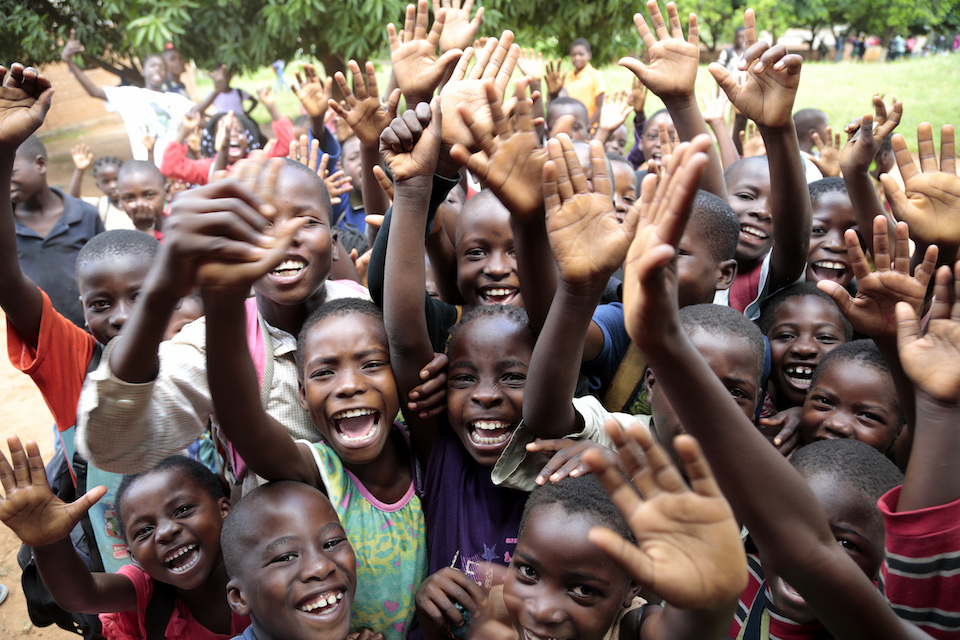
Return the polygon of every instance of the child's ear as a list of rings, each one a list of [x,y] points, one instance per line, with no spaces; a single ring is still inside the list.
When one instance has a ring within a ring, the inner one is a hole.
[[[48,167],[48,162],[46,157],[38,155],[35,161],[37,170],[40,174],[46,174]]]
[[[736,277],[738,272],[738,266],[735,259],[729,259],[718,264],[717,275],[716,290],[725,290],[729,289]]]
[[[306,411],[309,411],[306,398],[304,385],[301,381],[298,385],[298,401],[301,408]]]
[[[651,392],[655,384],[655,376],[653,371],[648,367],[645,373],[644,380],[645,386],[648,394]]]
[[[227,585],[227,600],[230,607],[235,613],[241,616],[249,617],[251,611],[244,595],[239,580],[235,579],[231,579]]]
[[[221,512],[222,519],[225,519],[229,513],[232,507],[230,500],[225,497],[219,500],[219,504]]]
[[[331,230],[332,246],[332,252],[331,257],[332,261],[339,261],[339,249],[340,245],[339,241],[337,228],[333,227]]]
[[[623,600],[622,606],[626,608],[631,606],[635,597],[639,595],[641,588],[640,584],[633,580],[631,580],[628,585]]]

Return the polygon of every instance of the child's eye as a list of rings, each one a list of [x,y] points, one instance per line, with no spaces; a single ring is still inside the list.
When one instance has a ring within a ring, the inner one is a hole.
[[[819,236],[826,235],[827,231],[825,228],[821,227],[813,227],[811,231],[811,235],[814,236]]]
[[[584,585],[577,585],[570,590],[576,596],[582,598],[589,598],[598,594],[597,590],[592,587]]]
[[[521,373],[515,372],[505,373],[502,377],[502,381],[507,384],[511,386],[521,386],[525,384],[527,376]]]
[[[747,201],[751,201],[754,200],[754,196],[748,193],[738,193],[734,195],[739,199]]]
[[[288,552],[280,555],[271,560],[269,564],[291,562],[297,558],[297,554],[292,552]]]
[[[636,197],[632,196],[624,195],[623,200],[626,204],[631,205],[635,203],[636,201]]]
[[[146,537],[153,531],[153,527],[151,525],[147,525],[140,528],[135,531],[133,537],[134,539],[138,540],[142,539]]]
[[[363,364],[362,367],[365,369],[378,369],[389,365],[389,363],[384,361],[370,361]]]
[[[882,423],[885,421],[880,415],[869,412],[862,412],[860,415],[864,418],[871,421],[876,422]]]
[[[104,300],[95,300],[88,304],[89,308],[94,311],[103,311],[107,309],[111,306],[109,302]]]
[[[832,403],[828,399],[821,395],[816,395],[812,397],[813,401],[818,404],[827,407],[831,407]]]
[[[839,342],[839,338],[835,336],[828,334],[824,334],[817,336],[817,340],[824,343],[829,344],[833,344]]]
[[[187,505],[182,505],[177,508],[175,512],[175,516],[180,516],[190,512],[194,505]]]
[[[333,549],[340,545],[341,543],[346,542],[346,538],[336,538],[326,541],[323,545],[323,549],[326,550]]]
[[[845,539],[838,539],[837,541],[840,545],[842,547],[847,550],[859,552],[861,548],[857,544],[849,540]]]
[[[318,369],[310,372],[309,378],[314,379],[332,375],[332,370],[328,369]]]
[[[522,564],[517,564],[517,570],[520,576],[529,580],[535,580],[537,577],[537,571],[528,565]]]
[[[322,224],[321,220],[314,216],[300,216],[306,219],[305,227],[314,227]]]
[[[465,257],[475,259],[484,257],[487,253],[483,250],[478,248],[473,248],[475,249],[470,249],[465,252]]]
[[[748,393],[741,389],[736,387],[732,387],[727,390],[730,392],[731,396],[738,400],[743,400],[751,398]]]
[[[787,332],[780,332],[775,335],[774,338],[775,341],[787,341],[795,339],[795,335],[791,333]]]
[[[457,388],[465,388],[470,386],[475,383],[476,379],[474,376],[467,374],[458,374],[460,375],[455,375],[449,378],[450,382],[454,384]]]

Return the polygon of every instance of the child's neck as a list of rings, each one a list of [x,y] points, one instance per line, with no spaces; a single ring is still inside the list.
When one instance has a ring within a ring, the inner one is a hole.
[[[30,198],[24,202],[17,204],[15,208],[15,214],[18,220],[45,238],[64,211],[64,201],[46,185]]]
[[[223,561],[221,557],[204,583],[195,589],[187,591],[176,589],[176,594],[187,606],[192,616],[203,626],[210,631],[219,634],[232,634],[232,612],[224,596],[229,578]]]
[[[374,497],[386,504],[393,504],[401,500],[407,492],[412,481],[411,454],[405,440],[399,431],[388,424],[387,428],[391,429],[391,435],[379,457],[371,463],[358,465],[344,463],[344,467],[354,475]]]
[[[258,291],[256,292],[257,306],[259,311],[269,325],[281,329],[294,336],[298,335],[306,318],[325,301],[326,289],[325,285],[302,303],[294,305],[281,305],[269,299]]]

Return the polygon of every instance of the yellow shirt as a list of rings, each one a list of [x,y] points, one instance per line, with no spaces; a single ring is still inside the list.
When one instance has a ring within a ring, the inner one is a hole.
[[[605,87],[601,73],[589,63],[578,73],[574,71],[568,72],[563,85],[569,97],[579,100],[587,107],[588,115],[592,120],[596,107],[596,98],[605,93]]]

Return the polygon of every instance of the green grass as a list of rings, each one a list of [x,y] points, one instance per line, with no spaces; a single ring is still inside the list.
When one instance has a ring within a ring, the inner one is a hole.
[[[851,63],[805,62],[801,74],[801,80],[795,110],[810,107],[822,109],[828,114],[835,130],[839,130],[852,119],[872,111],[871,97],[876,93],[885,94],[887,100],[894,98],[904,101],[904,113],[898,132],[903,134],[911,151],[916,152],[916,127],[921,121],[934,124],[935,138],[939,146],[939,126],[943,124],[960,125],[960,102],[954,93],[960,84],[960,55],[948,55],[886,63]],[[258,87],[273,86],[275,79],[272,69],[264,68],[254,73],[236,77],[232,84],[254,94]],[[620,89],[629,89],[633,76],[629,71],[616,65],[601,67],[608,92]],[[277,103],[282,113],[295,117],[299,112],[299,103],[291,91],[278,95]],[[700,96],[715,89],[716,83],[703,65],[698,72],[697,91]],[[198,88],[202,94],[212,89],[212,81],[201,71],[198,75]],[[662,102],[652,94],[648,96],[646,108],[648,114],[662,107]],[[389,69],[385,62],[377,66],[381,90],[385,87]],[[299,61],[288,63],[286,75],[288,82],[294,82],[294,71],[301,69]],[[263,123],[270,120],[266,110],[261,106],[254,111],[254,117]]]

